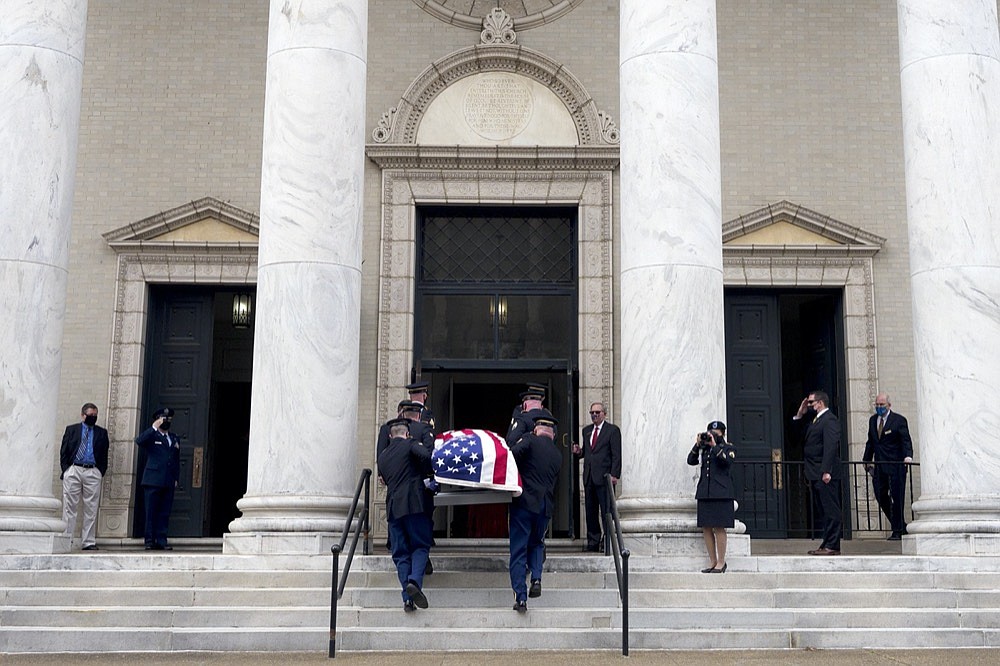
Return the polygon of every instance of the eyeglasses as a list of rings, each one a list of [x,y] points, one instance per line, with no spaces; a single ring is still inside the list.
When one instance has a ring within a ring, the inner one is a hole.
[[[808,400],[807,399],[806,404],[813,404],[817,401],[812,400]]]
[[[599,415],[603,413],[602,411],[590,411],[589,414],[593,416],[595,415]]]

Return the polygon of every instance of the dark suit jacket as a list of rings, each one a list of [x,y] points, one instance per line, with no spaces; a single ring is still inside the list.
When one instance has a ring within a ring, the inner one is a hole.
[[[522,485],[522,495],[512,499],[512,504],[532,513],[541,514],[551,517],[554,505],[554,491],[562,461],[562,454],[554,442],[548,438],[529,433],[521,437],[510,449],[517,463]]]
[[[583,480],[585,484],[596,485],[604,485],[604,474],[609,473],[616,478],[621,478],[622,455],[621,450],[622,445],[620,428],[605,420],[601,426],[595,447],[591,450],[591,441],[594,425],[589,425],[583,428],[581,445],[584,462]]]
[[[424,486],[425,469],[430,465],[430,452],[418,440],[407,438],[393,438],[377,458],[379,474],[386,483],[386,508],[388,520],[396,520],[408,515],[420,513],[430,513],[433,509],[433,496]]]
[[[834,480],[841,477],[841,463],[839,454],[841,441],[841,431],[839,420],[831,411],[827,410],[813,422],[808,425],[806,430],[804,446],[805,476],[810,481],[821,480],[823,474],[829,473]]]
[[[60,449],[60,464],[62,472],[60,479],[73,462],[81,442],[82,430],[82,422],[67,426],[64,433]],[[106,474],[108,463],[109,439],[107,430],[95,424],[93,428],[93,447],[95,463],[102,476]]]
[[[145,430],[135,439],[135,443],[146,452],[147,457],[140,485],[158,487],[173,487],[179,479],[179,467],[180,459],[179,440],[178,436],[172,433],[162,433],[154,428],[150,427]]]
[[[890,410],[886,418],[881,439],[877,434],[878,416],[873,414],[869,421],[868,437],[862,461],[869,462],[873,461],[884,462],[902,462],[904,458],[913,456],[912,441],[908,429],[908,424],[906,418]]]

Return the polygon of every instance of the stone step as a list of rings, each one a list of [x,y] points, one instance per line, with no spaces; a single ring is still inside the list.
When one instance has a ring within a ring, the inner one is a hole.
[[[849,649],[944,647],[980,647],[997,644],[998,630],[988,629],[921,628],[913,629],[895,627],[888,629],[710,629],[700,628],[683,630],[663,629],[641,629],[630,631],[629,644],[632,650],[668,650],[826,648]],[[621,650],[621,629],[598,629],[580,631],[526,627],[497,631],[445,628],[435,630],[381,629],[377,632],[352,629],[338,630],[338,649],[345,651],[376,651],[509,650],[514,649],[537,650]]]

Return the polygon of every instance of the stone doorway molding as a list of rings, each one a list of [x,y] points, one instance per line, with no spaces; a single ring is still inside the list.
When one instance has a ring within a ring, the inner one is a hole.
[[[376,420],[381,423],[395,414],[395,403],[404,392],[414,360],[413,337],[414,288],[416,265],[416,211],[419,206],[437,204],[488,205],[570,205],[578,209],[578,303],[580,396],[614,404],[615,359],[613,349],[613,175],[619,162],[618,129],[607,114],[600,111],[580,81],[558,63],[543,54],[515,45],[477,45],[454,53],[432,64],[414,80],[395,107],[383,115],[372,134],[374,142],[367,146],[367,155],[381,170],[381,234],[378,319]],[[537,146],[487,145],[429,145],[416,143],[422,119],[434,100],[450,86],[467,77],[492,73],[518,75],[538,83],[562,102],[575,144]],[[377,504],[376,530],[382,528],[384,506]]]
[[[105,233],[103,237],[118,256],[107,421],[111,446],[109,456],[109,474],[104,480],[98,523],[98,536],[105,538],[130,538],[132,499],[136,448],[133,442],[140,425],[148,311],[148,288],[150,284],[255,285],[257,281],[257,237],[259,233],[259,217],[209,196]]]
[[[867,426],[873,401],[878,389],[874,300],[873,257],[885,245],[885,239],[788,201],[783,200],[723,223],[724,286],[729,287],[812,287],[843,289],[843,299],[847,392],[847,414],[838,415],[847,426],[850,453],[853,459],[861,459],[867,437]]]

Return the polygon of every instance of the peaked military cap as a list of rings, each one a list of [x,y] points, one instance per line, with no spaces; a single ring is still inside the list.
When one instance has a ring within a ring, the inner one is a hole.
[[[425,392],[427,392],[429,388],[429,381],[419,381],[406,385],[407,391],[411,394]]]

